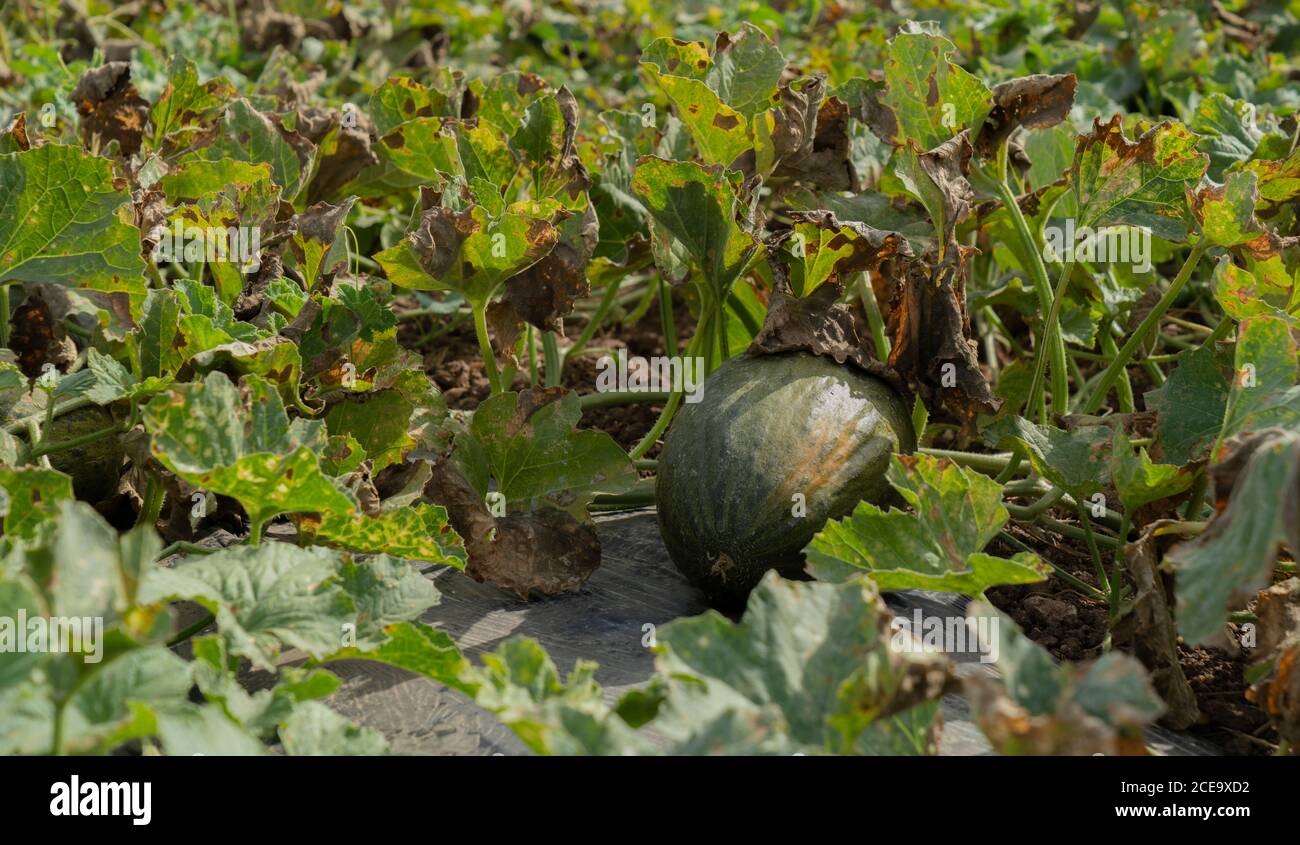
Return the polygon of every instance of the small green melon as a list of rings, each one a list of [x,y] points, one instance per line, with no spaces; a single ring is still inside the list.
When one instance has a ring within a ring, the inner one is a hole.
[[[828,520],[846,515],[861,501],[884,502],[892,493],[885,475],[893,453],[913,451],[915,439],[906,406],[894,389],[881,380],[827,358],[804,353],[737,357],[722,365],[703,382],[702,402],[682,404],[667,436],[657,469],[656,492],[659,526],[670,556],[681,572],[719,606],[740,606],[767,570],[775,568],[787,577],[802,577],[804,547]]]

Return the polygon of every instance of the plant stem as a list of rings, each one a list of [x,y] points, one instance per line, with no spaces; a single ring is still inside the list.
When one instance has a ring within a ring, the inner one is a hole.
[[[1017,200],[1005,178],[1005,164],[999,177],[990,180],[994,189],[1008,212],[1024,252],[1030,256],[1030,277],[1044,314],[1049,314],[1053,305],[1053,293],[1039,246],[1020,209]],[[1059,393],[1064,397],[1068,397],[1068,383],[1065,352],[1063,339],[1059,331],[1052,331],[1056,327],[1050,324],[1043,324],[1044,349],[1038,351],[1039,356],[1045,351],[1049,355],[1053,382],[1053,394]],[[1040,407],[1039,418],[1046,419],[1046,409]],[[1068,280],[1068,273],[1063,276]]]
[[[559,386],[561,381],[563,369],[562,357],[559,352],[555,333],[547,331],[542,335],[544,360],[544,386],[549,387]]]
[[[1122,371],[1146,337],[1157,325],[1189,280],[1202,255],[1209,249],[1210,243],[1204,237],[1194,244],[1188,257],[1174,280],[1161,298],[1129,337],[1100,378],[1082,411],[1088,414],[1095,413],[1103,404]]]
[[[490,343],[486,321],[486,308],[475,305],[473,310],[475,331],[492,395],[501,392],[500,376]]]
[[[662,274],[658,274],[658,285],[661,325],[664,338],[665,354],[671,356],[676,355],[678,351],[678,344],[672,305],[671,289],[663,279]]]
[[[538,386],[539,380],[536,352],[536,328],[530,324],[527,327],[527,351],[529,362],[529,367],[530,387],[535,388]]]
[[[674,390],[652,428],[632,450],[629,454],[634,461],[643,458],[666,430],[682,398],[682,392]],[[709,333],[710,329],[710,314],[706,312],[687,346],[685,355],[688,359],[696,354],[700,345],[711,346]]]
[[[1053,568],[1055,574],[1078,591],[1087,596],[1099,601],[1105,601],[1105,595],[1096,588],[1084,582],[1055,563],[1039,556]],[[1002,540],[1022,551],[1037,555],[1033,549],[1003,529],[998,535]]]
[[[1108,595],[1111,590],[1110,583],[1105,570],[1091,525],[1087,507],[1081,502],[1076,505],[1081,525],[1086,536],[1086,541],[1102,591]]]
[[[588,321],[579,336],[564,354],[565,362],[584,347],[598,329],[605,317],[617,298],[620,287],[619,282],[614,281],[609,283],[597,309]]]
[[[119,434],[126,430],[124,422],[114,425],[67,440],[54,443],[42,442],[34,447],[31,451],[31,457],[36,458],[44,455],[78,447],[114,435]],[[46,429],[47,436],[49,427],[47,424]]]
[[[863,306],[871,331],[877,359],[882,362],[888,361],[891,350],[891,345],[886,335],[885,326],[871,285],[869,272],[864,272],[859,275],[857,282],[858,294]]]
[[[166,643],[167,647],[174,647],[184,642],[211,624],[215,619],[214,615],[210,613],[206,613],[203,617],[198,620],[178,633]]]
[[[1014,458],[1013,453],[979,453],[923,447],[915,450],[920,454],[938,458],[947,458],[956,464],[978,470],[986,474],[997,474],[1003,472]]]
[[[150,473],[147,478],[141,509],[136,522],[136,526],[153,526],[158,520],[165,497],[165,490],[156,475]]]
[[[11,318],[10,305],[10,289],[8,284],[0,284],[0,347],[7,349],[10,341],[10,322]]]
[[[609,391],[586,394],[579,397],[580,406],[584,411],[595,408],[637,403],[642,402],[655,404],[668,401],[672,394],[667,391]]]
[[[1052,410],[1054,414],[1068,413],[1069,392],[1063,341],[1059,326],[1060,314],[1073,267],[1072,257],[1063,262],[1044,325],[1047,349],[1051,349],[1055,358],[1055,350],[1059,345],[1062,350],[1061,362],[1053,361]],[[1047,422],[1047,410],[1041,394],[1048,357],[1040,351],[1035,357],[1035,367],[1027,402],[1027,408],[1038,408],[1039,422],[1043,424]]]
[[[1125,368],[1121,373],[1117,385],[1117,395],[1119,408],[1122,413],[1132,413],[1135,408],[1135,401],[1130,376]],[[1118,354],[1118,348],[1114,338],[1110,331],[1104,330],[1099,332],[1102,351],[1105,355],[1108,362],[1113,361]]]

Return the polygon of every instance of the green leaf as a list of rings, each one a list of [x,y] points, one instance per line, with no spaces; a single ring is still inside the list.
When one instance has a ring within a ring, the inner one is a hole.
[[[915,511],[886,510],[862,501],[847,518],[829,521],[805,549],[809,569],[818,579],[841,581],[865,571],[882,591],[918,588],[949,591],[976,596],[992,585],[1030,583],[1044,580],[1049,567],[1035,555],[1024,553],[1008,560],[981,552],[1010,517],[1001,500],[1001,485],[986,476],[925,455],[914,458],[895,456],[887,474],[891,483]]]
[[[1295,322],[1300,312],[1300,285],[1296,285],[1296,276],[1287,270],[1282,256],[1274,255],[1262,260],[1250,260],[1247,269],[1236,265],[1231,256],[1223,255],[1217,264],[1213,276],[1215,298],[1228,316],[1240,321],[1250,317],[1265,315],[1285,318]]]
[[[331,275],[346,267],[348,252],[344,230],[347,217],[358,197],[349,196],[336,205],[318,203],[295,217],[296,227],[290,239],[290,246],[302,269],[303,283],[307,290],[313,290],[322,275]]]
[[[216,160],[230,158],[252,163],[265,163],[270,165],[275,183],[281,187],[283,198],[292,201],[304,186],[304,177],[310,173],[316,148],[300,136],[284,129],[271,117],[259,111],[246,99],[240,98],[232,101],[227,107],[218,132],[211,144],[189,155],[204,160]]]
[[[80,686],[69,701],[64,717],[64,752],[105,751],[128,739],[148,735],[154,726],[141,719],[138,705],[183,703],[193,682],[188,664],[163,646],[157,645],[133,649],[103,664]]]
[[[1189,128],[1201,136],[1199,148],[1209,156],[1208,176],[1216,181],[1222,181],[1228,167],[1248,160],[1254,152],[1263,134],[1256,126],[1256,106],[1245,101],[1234,99],[1221,92],[1215,91],[1202,98],[1188,121]]]
[[[1158,411],[1156,443],[1160,446],[1164,461],[1181,466],[1200,456],[1212,444],[1222,427],[1230,390],[1230,383],[1212,348],[1201,347],[1179,353],[1176,366],[1162,387],[1145,394],[1147,407]]]
[[[387,79],[371,96],[368,108],[369,115],[374,122],[377,134],[381,138],[389,134],[395,128],[415,119],[435,117],[458,117],[460,112],[459,104],[453,105],[451,86],[440,87],[436,85],[426,86],[412,79],[403,77]],[[445,84],[451,82],[449,78],[442,80]]]
[[[1297,342],[1288,321],[1269,316],[1249,318],[1240,325],[1235,354],[1235,377],[1224,418],[1221,439],[1245,432],[1273,426],[1292,428],[1300,417],[1300,389],[1296,385],[1298,373]]]
[[[587,754],[601,755],[650,753],[650,745],[609,709],[594,678],[596,664],[579,660],[564,681],[551,659],[534,640],[518,637],[508,640],[495,651],[482,656],[482,665],[465,671],[465,681],[475,689],[475,700],[481,706],[493,712],[536,753],[564,755]]]
[[[408,431],[415,406],[397,390],[384,390],[361,395],[352,400],[338,403],[329,410],[325,417],[326,425],[331,435],[353,436],[373,461],[373,471],[377,472],[389,465],[400,461],[404,452],[415,444]]]
[[[143,296],[146,290],[139,231],[131,222],[129,193],[116,185],[110,160],[83,154],[79,149],[50,143],[20,152],[0,156],[0,283],[13,281],[53,283],[75,288]]]
[[[1113,435],[1108,426],[1082,426],[1069,432],[1050,426],[1037,425],[1021,417],[1007,417],[984,429],[985,441],[997,448],[1022,447],[1034,470],[1080,501],[1105,488],[1109,480],[1108,459]]]
[[[423,676],[473,696],[478,687],[466,679],[471,667],[447,632],[416,622],[400,622],[387,625],[384,629],[385,638],[381,644],[368,650],[349,648],[336,653],[330,659],[365,659],[397,667]]]
[[[1286,203],[1300,195],[1300,147],[1283,159],[1257,159],[1239,166],[1242,170],[1256,174],[1258,195],[1268,203]]]
[[[295,708],[280,727],[279,736],[286,754],[290,756],[363,756],[386,755],[391,751],[382,733],[372,728],[359,727],[320,702],[308,701]]]
[[[587,507],[597,493],[623,493],[636,484],[639,476],[626,453],[606,432],[575,429],[582,413],[578,395],[571,392],[531,412],[519,404],[521,394],[509,393],[496,394],[479,405],[471,420],[470,433],[483,452],[490,473],[506,500],[507,512],[534,511],[546,505],[568,512],[580,521],[587,521]]]
[[[856,753],[866,732],[890,726],[915,707],[935,698],[941,686],[931,682],[947,673],[946,660],[940,655],[894,649],[889,622],[892,616],[873,586],[861,579],[839,584],[787,581],[770,572],[751,595],[739,624],[713,611],[660,627],[657,669],[667,681],[668,695],[651,727],[671,742],[674,754],[725,754]],[[911,753],[923,753],[932,747],[935,711],[918,725]]]
[[[792,291],[798,296],[806,297],[827,281],[841,281],[851,274],[877,269],[883,261],[908,249],[906,242],[898,233],[881,231],[857,222],[841,223],[833,214],[793,212],[791,216],[793,224],[789,237],[782,242],[782,256],[788,258],[789,278]]]
[[[1275,429],[1237,443],[1242,456],[1233,458],[1237,468],[1226,507],[1217,514],[1204,532],[1194,540],[1176,546],[1166,557],[1177,573],[1178,631],[1191,643],[1209,643],[1219,639],[1229,610],[1238,608],[1269,583],[1281,543],[1291,548],[1300,548],[1294,499],[1281,491],[1293,491],[1300,482],[1300,434]]]
[[[753,146],[748,119],[722,101],[718,95],[702,82],[690,79],[663,75],[658,82],[675,107],[678,115],[694,140],[706,164],[728,167]]]
[[[356,511],[343,512],[329,511],[316,518],[298,519],[300,530],[319,544],[361,553],[390,553],[404,558],[452,566],[463,571],[466,555],[461,538],[450,527],[447,512],[442,506],[419,503],[412,506],[388,511],[375,516],[368,516]]]
[[[204,557],[180,562],[174,569],[157,569],[141,589],[142,602],[189,600],[199,603],[215,615],[219,631],[230,653],[247,658],[257,667],[273,672],[282,645],[298,648],[315,657],[323,657],[343,647],[348,625],[356,625],[355,605],[334,577],[338,559],[334,553],[314,552],[286,544],[272,542],[257,546],[237,546]]]
[[[154,128],[153,143],[155,148],[163,146],[178,149],[188,146],[194,137],[213,123],[226,103],[238,96],[235,88],[223,77],[216,77],[200,83],[197,65],[185,56],[174,56],[167,72],[167,85],[151,112],[151,122]]]
[[[901,32],[887,43],[884,65],[884,87],[879,99],[889,111],[888,129],[881,134],[881,139],[896,146],[907,146],[910,140],[922,152],[929,151],[958,134],[962,129],[980,127],[993,106],[992,93],[985,85],[965,70],[949,61],[955,46],[946,38],[906,24]]]
[[[736,222],[738,200],[730,182],[719,169],[708,169],[692,162],[671,162],[649,155],[638,160],[632,184],[632,191],[655,219],[686,251],[699,267],[716,297],[724,299],[733,282],[746,270],[758,249],[757,241]]]
[[[1196,150],[1197,137],[1180,123],[1166,121],[1148,130],[1134,142],[1124,136],[1121,118],[1117,113],[1108,123],[1096,118],[1091,133],[1079,137],[1071,176],[1073,189],[1078,203],[1078,226],[1096,229],[1118,224],[1144,227],[1165,240],[1180,242],[1186,239],[1186,189],[1203,175],[1209,158]]]
[[[1148,680],[1140,662],[1129,656],[1112,651],[1090,665],[1058,664],[1046,650],[1025,636],[1013,621],[982,602],[974,602],[968,610],[968,623],[980,631],[981,640],[990,646],[999,677],[974,672],[962,678],[977,723],[999,754],[1073,755],[1143,753],[1142,731],[1162,714],[1164,706]]]
[[[278,513],[352,513],[356,504],[322,473],[314,447],[321,435],[320,426],[290,425],[282,403],[273,386],[257,376],[246,376],[241,382],[249,393],[244,398],[223,372],[209,373],[202,382],[179,384],[152,399],[142,410],[154,454],[166,467],[200,488],[239,499],[257,529]]]
[[[1174,465],[1152,462],[1144,448],[1139,448],[1136,452],[1122,428],[1117,427],[1114,434],[1114,441],[1111,456],[1111,471],[1114,485],[1126,510],[1130,513],[1151,502],[1167,498],[1187,490],[1193,482],[1194,474]]]
[[[58,471],[34,466],[22,467],[12,467],[0,466],[0,488],[5,493],[4,532],[5,536],[33,538],[43,523],[54,518],[61,502],[73,499],[72,482],[70,477]]]

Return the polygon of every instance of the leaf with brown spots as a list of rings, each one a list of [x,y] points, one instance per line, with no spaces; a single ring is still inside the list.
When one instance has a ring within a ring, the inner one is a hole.
[[[1208,165],[1209,157],[1197,150],[1198,137],[1182,124],[1168,121],[1158,124],[1132,142],[1124,136],[1121,115],[1115,114],[1107,123],[1096,117],[1091,133],[1079,136],[1070,178],[1077,202],[1077,225],[1094,229],[1115,225],[1143,226],[1165,240],[1180,242],[1186,238],[1187,188],[1201,178]]]
[[[905,238],[900,233],[883,231],[858,222],[841,222],[831,211],[796,211],[790,213],[792,228],[768,237],[769,257],[787,264],[791,291],[798,296],[807,296],[828,281],[842,284],[858,273],[878,270],[884,262],[896,256],[911,257],[912,251]]]
[[[975,146],[976,152],[984,159],[996,158],[1001,148],[1019,127],[1046,128],[1059,124],[1067,117],[1074,102],[1076,79],[1074,73],[1053,75],[1041,74],[1011,79],[992,88],[993,106],[978,134]]]

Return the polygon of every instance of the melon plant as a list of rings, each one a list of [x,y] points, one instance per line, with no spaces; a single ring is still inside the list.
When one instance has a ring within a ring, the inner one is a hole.
[[[884,502],[891,489],[885,477],[893,453],[913,451],[915,438],[905,404],[894,389],[881,380],[822,356],[797,352],[773,355],[744,355],[728,361],[703,382],[703,400],[681,409],[667,437],[659,462],[656,489],[659,522],[664,541],[677,567],[713,600],[726,605],[740,605],[769,568],[789,577],[801,577],[804,548],[827,520],[847,515],[859,501]]]

